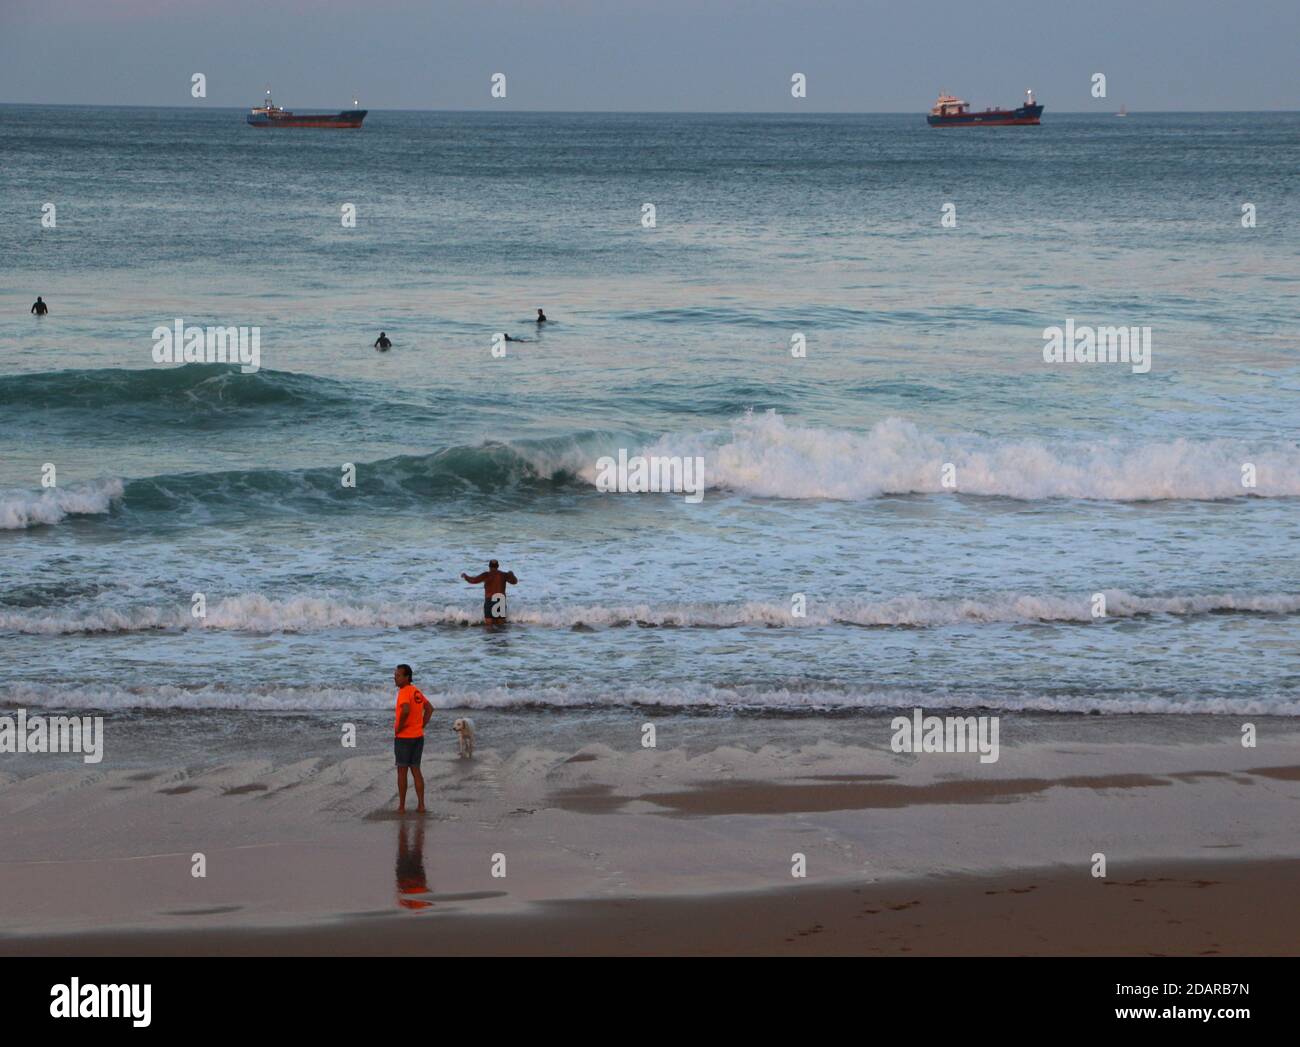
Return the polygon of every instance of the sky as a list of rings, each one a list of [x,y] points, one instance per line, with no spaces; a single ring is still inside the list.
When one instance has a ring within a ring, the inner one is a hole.
[[[1047,107],[1058,112],[1110,112],[1123,103],[1132,111],[1300,109],[1300,0],[624,0],[0,0],[0,103],[249,107],[271,86],[277,102],[290,108],[344,108],[356,97],[370,109],[487,109],[604,111],[915,112],[927,110],[942,88],[977,106],[1019,104],[1029,86]],[[506,98],[490,96],[494,73],[505,73]],[[791,97],[791,76],[806,76],[806,98]],[[1106,74],[1106,98],[1092,96],[1093,74]],[[206,77],[206,98],[190,94],[195,72]]]

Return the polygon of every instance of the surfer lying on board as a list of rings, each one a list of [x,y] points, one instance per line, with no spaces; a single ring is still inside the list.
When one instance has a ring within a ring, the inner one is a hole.
[[[380,335],[374,344],[374,348],[380,351],[385,351],[391,348],[392,343],[387,337],[385,332],[381,331]]]
[[[498,561],[494,559],[489,562],[489,570],[472,578],[463,572],[461,576],[470,585],[484,584],[484,623],[488,625],[504,623],[506,619],[506,584],[518,584],[517,579],[513,572],[500,572]]]

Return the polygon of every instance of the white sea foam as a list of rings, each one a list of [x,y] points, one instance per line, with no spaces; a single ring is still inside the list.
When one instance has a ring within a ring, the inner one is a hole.
[[[903,595],[880,600],[834,599],[809,603],[806,617],[792,617],[789,602],[590,604],[528,606],[517,600],[511,605],[510,618],[517,625],[551,628],[644,626],[690,628],[730,628],[758,626],[802,629],[846,625],[880,627],[938,627],[971,623],[1094,622],[1092,593],[1062,595],[1009,593],[957,599]],[[95,607],[77,611],[21,610],[0,612],[0,631],[40,635],[204,629],[261,634],[477,625],[483,620],[477,606],[354,602],[322,596],[276,599],[260,594],[247,594],[209,602],[205,619],[192,618],[189,604],[169,606]],[[1141,596],[1118,590],[1104,590],[1108,619],[1156,615],[1188,616],[1216,612],[1300,614],[1300,593],[1230,593]]]
[[[123,482],[117,478],[84,484],[73,485],[65,488],[50,488],[38,491],[14,490],[0,491],[0,529],[24,529],[36,526],[57,524],[70,515],[108,513],[114,501],[123,496]]]
[[[1026,712],[1124,714],[1195,714],[1300,716],[1300,701],[1292,694],[1263,695],[1252,699],[1190,693],[1171,698],[1137,691],[1099,695],[991,688],[976,694],[865,687],[810,687],[806,689],[696,683],[638,685],[586,682],[565,686],[540,686],[451,689],[441,688],[431,679],[421,679],[421,688],[436,709],[490,710],[622,708],[640,706],[686,711],[707,709],[777,713],[864,712],[909,709],[922,705],[928,710],[984,708]],[[285,685],[176,687],[171,685],[123,686],[107,684],[69,686],[19,683],[0,687],[0,708],[104,710],[131,709],[216,709],[262,711],[390,710],[392,705],[392,687],[370,687]]]
[[[908,420],[890,418],[879,422],[865,433],[797,426],[770,411],[746,415],[727,430],[662,438],[639,453],[647,455],[703,455],[708,486],[771,498],[862,500],[889,494],[944,493],[943,468],[947,462],[955,466],[955,492],[1029,500],[1072,498],[1123,501],[1186,499],[1211,500],[1241,497],[1300,497],[1300,445],[1281,441],[1269,446],[1248,446],[1231,440],[1142,442],[1099,436],[1091,440],[1054,441],[927,433]],[[1256,466],[1256,487],[1242,487],[1242,467],[1246,462]],[[582,476],[594,482],[594,469],[584,469]]]

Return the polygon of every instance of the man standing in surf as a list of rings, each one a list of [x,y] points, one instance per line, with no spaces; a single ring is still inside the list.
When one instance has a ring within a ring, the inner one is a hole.
[[[504,624],[506,620],[506,584],[518,584],[517,579],[513,572],[500,572],[498,561],[494,559],[489,562],[488,571],[472,577],[463,572],[461,576],[470,585],[484,584],[484,625]]]
[[[426,697],[412,684],[413,674],[410,665],[403,663],[394,669],[394,681],[397,687],[394,751],[399,795],[399,814],[405,813],[408,771],[413,775],[418,804],[416,813],[425,813],[425,785],[420,766],[424,741],[424,729],[432,715],[432,709]]]

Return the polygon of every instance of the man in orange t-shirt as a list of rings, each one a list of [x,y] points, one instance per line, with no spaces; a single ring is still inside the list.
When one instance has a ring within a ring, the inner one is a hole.
[[[394,681],[398,688],[396,704],[395,740],[394,744],[399,796],[399,813],[405,813],[408,769],[413,773],[418,803],[417,813],[425,813],[425,784],[420,768],[424,739],[424,728],[433,714],[427,698],[412,683],[413,674],[410,665],[402,664],[394,669]]]

